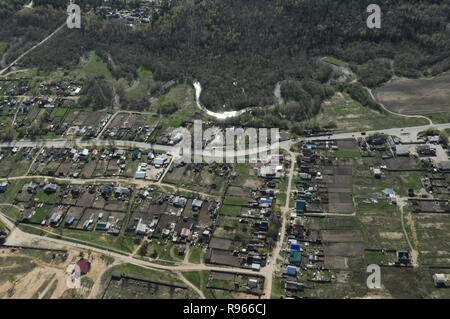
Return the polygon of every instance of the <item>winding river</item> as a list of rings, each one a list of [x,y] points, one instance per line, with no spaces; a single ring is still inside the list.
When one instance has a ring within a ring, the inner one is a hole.
[[[261,108],[263,107],[250,107],[237,111],[228,111],[220,113],[211,111],[209,110],[201,103],[200,98],[202,89],[201,85],[199,81],[193,81],[193,85],[195,89],[195,93],[196,103],[199,109],[200,109],[210,116],[220,120],[222,120],[238,116],[253,109],[257,108]],[[275,87],[274,94],[277,100],[276,104],[270,105],[263,108],[268,108],[284,103],[281,97],[281,91],[280,86],[281,88],[280,82],[278,82]]]

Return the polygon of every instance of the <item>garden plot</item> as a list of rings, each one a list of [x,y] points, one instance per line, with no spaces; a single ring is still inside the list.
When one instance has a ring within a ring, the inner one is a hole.
[[[221,217],[217,223],[216,228],[214,231],[214,236],[221,238],[229,239],[240,242],[244,245],[246,241],[252,240],[253,230],[253,225],[240,223],[238,218],[229,217]]]
[[[188,289],[182,281],[174,274],[167,271],[151,270],[129,264],[124,264],[110,269],[101,277],[105,287],[103,299],[114,299],[118,298],[125,299],[195,299],[199,297],[192,289]],[[111,277],[114,270],[124,275],[118,280]]]
[[[426,265],[448,265],[450,262],[450,234],[448,230],[450,226],[450,215],[444,214],[413,214],[412,216],[415,232],[417,234],[417,238],[419,253],[419,263]]]
[[[353,212],[353,203],[352,196],[351,183],[352,169],[347,167],[337,167],[333,169],[333,175],[325,175],[325,181],[327,182],[328,190],[328,213],[349,213]]]
[[[67,212],[66,219],[70,216],[72,216],[74,218],[73,222],[69,225],[67,225],[67,227],[71,228],[75,228],[77,227],[80,220],[81,220],[83,215],[84,209],[83,207],[70,207],[68,211]],[[65,221],[63,225],[66,226]]]
[[[326,255],[324,258],[324,267],[325,269],[338,270],[345,270],[349,268],[348,263],[348,259],[347,257],[337,256],[332,256]]]
[[[91,178],[97,166],[97,162],[95,161],[90,161],[84,166],[81,172],[81,176],[85,178]]]
[[[22,189],[18,192],[16,196],[16,200],[20,202],[29,202],[34,196],[34,194],[30,193],[27,191],[28,185],[27,183],[23,185]]]
[[[231,239],[221,238],[214,236],[210,240],[208,248],[218,249],[229,250],[233,250],[233,242]]]
[[[228,197],[233,197],[246,198],[251,199],[252,197],[252,193],[251,189],[241,187],[231,186],[229,187],[228,187],[226,195]]]
[[[219,176],[221,175],[214,172],[209,172],[208,167],[203,165],[199,171],[195,171],[194,164],[189,164],[184,167],[184,169],[181,177],[180,174],[181,168],[174,168],[173,172],[167,174],[164,179],[164,182],[175,184],[182,187],[189,188],[196,191],[209,193],[213,195],[223,195],[225,191],[225,187],[227,179],[225,176]]]
[[[132,213],[131,217],[127,226],[127,231],[130,232],[134,231],[134,228],[140,220],[144,224],[150,225],[153,221],[156,213],[158,216],[162,216],[163,212],[167,209],[167,202],[165,202],[161,205],[154,205],[147,201],[142,203],[137,207],[133,205]]]
[[[324,255],[327,256],[363,256],[364,254],[364,248],[365,248],[363,243],[330,243],[326,245],[324,245]]]
[[[90,207],[92,206],[95,199],[96,195],[95,193],[92,194],[88,192],[84,192],[78,200],[77,199],[76,206],[85,207]]]
[[[337,145],[340,150],[358,150],[359,148],[357,141],[353,139],[349,140],[339,140],[337,141]]]
[[[72,125],[77,126],[82,126],[85,121],[89,118],[91,117],[92,113],[90,112],[79,112],[78,116],[73,120]]]
[[[209,259],[207,256],[207,258],[211,264],[225,265],[227,266],[240,267],[241,265],[240,261],[238,256],[233,256],[233,252],[225,250],[217,249],[212,249],[208,252],[210,253]]]
[[[82,124],[84,126],[89,126],[93,127],[97,125],[100,121],[102,119],[105,117],[105,113],[100,111],[95,111],[97,112],[93,112],[89,113],[89,116],[85,118]]]
[[[418,168],[418,165],[415,159],[411,157],[393,157],[395,158],[391,158],[383,160],[388,169],[395,169],[393,170],[399,169],[403,169]]]
[[[73,162],[65,162],[60,165],[59,166],[55,173],[55,176],[66,176],[66,177],[71,175],[70,173],[74,165]]]
[[[127,211],[129,202],[128,201],[118,200],[108,200],[105,205],[103,209],[105,210],[112,211],[116,211],[125,212]]]
[[[92,230],[94,227],[96,222],[97,222],[99,214],[104,213],[104,211],[97,209],[87,208],[81,218],[76,227],[76,229],[83,230]]]
[[[325,230],[323,231],[322,232],[322,240],[325,242],[347,242],[362,241],[363,239],[362,235],[361,235],[360,231],[356,230]]]
[[[174,215],[167,213],[163,213],[165,214],[160,215],[159,221],[157,226],[153,235],[153,237],[160,237],[163,235],[161,234],[163,229],[168,229],[171,227],[171,223],[176,225],[179,219],[179,216]]]
[[[204,202],[203,206],[202,207],[198,213],[198,217],[193,217],[195,218],[197,222],[197,226],[201,227],[205,227],[210,226],[212,221],[211,217],[211,213],[210,213],[208,208],[209,204],[208,202]]]

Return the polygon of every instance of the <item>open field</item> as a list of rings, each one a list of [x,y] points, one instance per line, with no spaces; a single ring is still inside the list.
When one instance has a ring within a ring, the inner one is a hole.
[[[316,122],[322,125],[326,125],[332,123],[336,124],[336,132],[349,132],[384,129],[396,127],[403,127],[425,125],[429,123],[425,119],[417,118],[406,118],[386,113],[380,113],[363,106],[358,102],[352,99],[346,93],[340,94],[341,93],[334,95],[330,100],[323,103],[321,111],[315,118]]]
[[[376,98],[392,111],[398,113],[408,115],[423,115],[448,112],[450,111],[450,72],[430,79],[404,79],[406,78],[395,79],[384,85],[374,92]]]

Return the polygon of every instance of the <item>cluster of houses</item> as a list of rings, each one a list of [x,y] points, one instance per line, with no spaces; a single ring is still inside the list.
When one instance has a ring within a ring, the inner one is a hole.
[[[147,153],[147,162],[141,162],[138,167],[135,173],[135,179],[142,179],[153,180],[158,181],[161,177],[166,169],[170,164],[172,158],[169,154],[165,153],[161,154],[155,154],[152,152]],[[140,159],[140,155],[136,154],[136,159]]]
[[[142,0],[135,3],[139,6],[133,8],[129,8],[117,9],[113,8],[106,3],[100,7],[96,8],[96,13],[105,17],[108,19],[113,19],[122,20],[126,22],[128,26],[132,27],[137,24],[149,24],[153,10],[158,10],[159,5],[159,1],[150,1]]]

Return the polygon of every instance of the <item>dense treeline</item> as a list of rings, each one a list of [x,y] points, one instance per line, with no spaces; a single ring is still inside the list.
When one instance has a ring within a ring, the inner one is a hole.
[[[329,86],[325,86],[318,82],[314,81],[306,81],[302,82],[296,81],[284,81],[281,86],[281,95],[286,103],[277,107],[277,111],[281,114],[283,118],[287,118],[291,121],[302,121],[310,118],[319,112],[322,102],[334,94],[333,88]]]
[[[361,103],[362,105],[370,108],[383,113],[383,109],[380,104],[375,101],[371,96],[367,89],[362,86],[361,84],[357,83],[352,83],[347,86],[347,91],[352,98],[357,101]]]
[[[389,78],[390,66],[375,59],[382,57],[393,61],[394,73],[411,77],[420,75],[431,66],[433,72],[445,70],[449,65],[449,33],[445,31],[447,23],[450,19],[450,0],[413,0],[377,1],[383,11],[382,29],[371,30],[366,27],[366,9],[371,0],[349,0],[345,1],[323,0],[173,0],[152,16],[151,25],[130,28],[121,21],[107,20],[98,16],[83,14],[82,30],[66,30],[47,45],[31,54],[26,62],[45,68],[53,68],[57,66],[71,67],[77,64],[81,54],[93,49],[104,56],[108,53],[112,54],[118,67],[113,72],[115,77],[135,78],[137,66],[142,66],[151,70],[157,81],[199,79],[203,86],[202,101],[211,110],[236,109],[274,104],[273,90],[276,83],[282,80],[327,82],[330,70],[317,64],[314,57],[325,55],[332,55],[354,64],[362,65],[359,71],[365,85],[376,86]],[[297,107],[292,104],[283,111],[290,114]],[[314,94],[310,105],[315,108]],[[354,94],[363,97],[354,87]],[[293,100],[300,104],[309,102]]]
[[[40,7],[32,9],[24,9],[23,6],[30,1],[27,0],[2,0],[0,3],[0,42],[7,43],[6,51],[3,63],[5,65],[9,62],[11,62],[18,56],[53,31],[64,21],[65,17],[60,11],[51,7]]]
[[[91,107],[95,110],[102,109],[111,106],[113,102],[113,92],[111,86],[107,82],[104,77],[96,77],[94,78],[89,78],[84,85],[81,93],[82,97],[80,100],[80,104],[84,106]]]
[[[385,60],[379,59],[375,59],[377,60],[372,60],[361,66],[357,68],[357,73],[359,77],[359,81],[365,86],[372,88],[376,87],[383,83],[387,81],[391,78],[393,74],[390,62]]]

